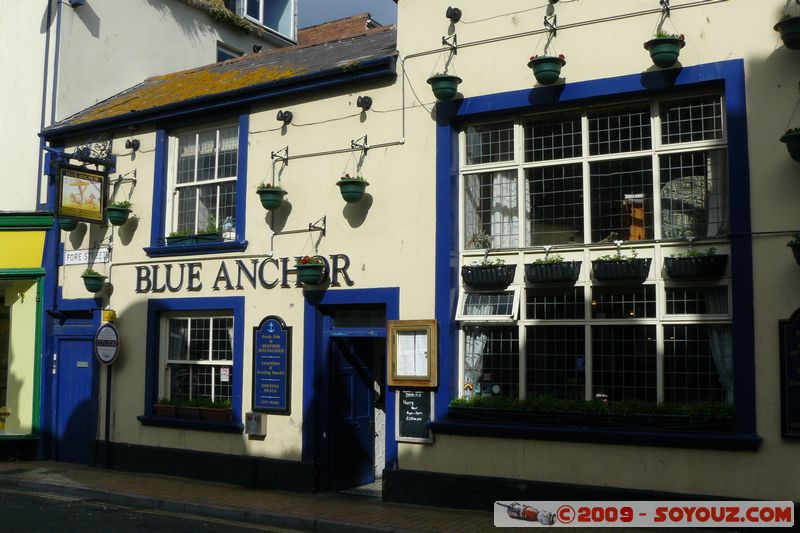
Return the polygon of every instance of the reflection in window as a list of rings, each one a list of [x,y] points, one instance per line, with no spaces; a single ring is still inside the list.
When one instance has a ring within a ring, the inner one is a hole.
[[[516,247],[519,227],[518,220],[517,176],[516,171],[502,171],[469,175],[465,176],[465,244],[468,249],[484,248],[482,237],[485,236],[491,239],[491,248],[501,248]]]
[[[650,157],[597,162],[590,165],[591,185],[592,242],[605,242],[653,239],[652,166],[652,159]]]
[[[583,243],[583,173],[581,163],[563,166],[541,167],[526,170],[527,204],[526,209],[528,217],[527,245],[542,245],[572,243]]]
[[[514,147],[513,136],[514,130],[512,121],[496,124],[471,126],[466,129],[466,161],[468,165],[509,161],[514,159]]]
[[[476,396],[499,396],[517,398],[519,393],[519,373],[518,330],[516,326],[510,327],[496,327],[473,326],[464,328],[465,334],[464,382],[466,388],[471,389]]]
[[[689,324],[685,325],[664,326],[664,391],[665,401],[675,403],[693,403],[713,401],[733,403],[733,389],[734,385],[732,343],[730,326],[726,325]]]

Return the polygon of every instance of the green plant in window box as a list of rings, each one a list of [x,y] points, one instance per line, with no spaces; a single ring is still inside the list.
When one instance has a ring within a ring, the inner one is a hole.
[[[606,255],[598,257],[592,261],[592,273],[594,279],[604,281],[635,280],[640,282],[645,280],[648,274],[651,262],[650,258],[643,259],[638,257],[637,251],[633,250],[629,256],[623,255],[619,247],[617,253],[612,255]],[[621,241],[614,241],[620,244]]]
[[[96,293],[101,291],[105,284],[106,276],[103,275],[90,268],[86,268],[81,275],[86,290],[92,293]]]
[[[369,183],[363,176],[359,175],[352,177],[347,173],[338,180],[336,184],[340,189],[340,193],[343,199],[348,203],[355,203],[361,200],[365,193],[365,190]]]
[[[656,66],[666,68],[673,66],[678,60],[680,51],[685,45],[685,38],[683,34],[676,34],[668,32],[659,29],[652,38],[644,43],[644,48],[649,51],[651,59]]]
[[[214,216],[210,216],[207,221],[205,228],[196,232],[186,231],[175,231],[169,234],[166,240],[167,245],[174,245],[193,244],[215,242],[219,242],[223,240],[222,235],[222,231],[218,224]]]
[[[163,398],[154,403],[153,410],[155,416],[173,418],[177,416],[177,406],[179,402]]]
[[[513,282],[517,265],[505,265],[503,259],[489,256],[492,237],[479,230],[472,235],[472,244],[474,248],[484,248],[484,255],[482,259],[461,267],[461,278],[467,286],[477,289],[488,290],[504,290]]]
[[[671,278],[676,279],[692,279],[721,277],[725,272],[727,265],[728,255],[718,255],[716,248],[711,247],[704,251],[699,251],[690,247],[688,250],[674,254],[669,257],[665,258],[664,264],[667,275]]]
[[[572,282],[576,281],[579,276],[581,265],[581,261],[566,261],[560,254],[550,254],[548,249],[544,258],[539,258],[530,263],[525,265],[525,270],[526,280],[530,283],[549,283]]]
[[[132,209],[132,203],[129,201],[118,201],[120,202],[115,202],[106,208],[106,214],[109,221],[112,225],[119,226],[123,225],[128,219]]]
[[[784,143],[789,153],[793,160],[800,162],[800,128],[793,128],[788,130],[785,134],[781,136],[780,141]]]
[[[299,280],[305,285],[319,285],[325,279],[325,264],[319,256],[306,256],[298,258],[295,268],[296,268]]]
[[[281,206],[285,196],[289,193],[279,185],[272,184],[265,182],[258,186],[257,191],[262,205],[266,210],[271,211],[277,209]]]

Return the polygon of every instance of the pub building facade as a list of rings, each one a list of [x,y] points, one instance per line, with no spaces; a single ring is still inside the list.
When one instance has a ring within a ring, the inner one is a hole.
[[[272,51],[147,80],[44,131],[55,175],[67,164],[86,174],[100,173],[107,202],[130,200],[133,214],[122,226],[88,222],[62,234],[53,260],[63,332],[77,319],[100,324],[104,308],[115,310],[120,356],[107,367],[78,352],[75,367],[87,371],[68,385],[94,419],[76,420],[73,436],[85,462],[267,487],[317,491],[360,486],[381,479],[384,500],[486,509],[497,499],[751,498],[798,501],[798,352],[800,272],[787,243],[800,226],[795,162],[780,139],[797,103],[797,56],[772,28],[784,14],[784,2],[634,0],[611,7],[599,0],[452,6],[438,1],[399,3],[397,27],[379,27],[333,42]],[[89,160],[82,149],[100,132],[113,138],[110,161]],[[81,277],[87,265],[105,277],[101,291],[88,294]],[[650,41],[658,29],[672,35],[664,58]],[[67,401],[56,390],[45,377],[47,401]],[[72,252],[96,249],[103,260],[82,260]],[[261,183],[282,187],[283,192],[256,193]]]

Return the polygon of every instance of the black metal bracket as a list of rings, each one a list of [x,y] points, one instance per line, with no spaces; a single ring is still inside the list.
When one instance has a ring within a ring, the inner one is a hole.
[[[112,185],[116,186],[120,184],[130,182],[135,186],[137,182],[137,171],[138,170],[134,169],[124,174],[121,174],[116,178],[112,180]],[[132,177],[127,177],[131,175],[132,173]]]
[[[366,153],[369,148],[367,139],[367,135],[360,138],[355,140],[351,140],[351,149],[356,150],[361,150]]]
[[[457,55],[458,49],[457,34],[454,34],[448,37],[442,36],[442,45],[447,46],[452,54]]]
[[[557,36],[557,32],[558,28],[557,23],[557,17],[556,13],[551,15],[544,15],[544,27],[552,33],[553,37]]]
[[[662,12],[666,18],[670,16],[670,0],[659,0],[660,5],[661,5]]]
[[[279,161],[287,165],[289,161],[289,147],[287,146],[282,149],[275,152],[271,152],[271,157],[272,161]],[[283,155],[280,154],[283,153]]]

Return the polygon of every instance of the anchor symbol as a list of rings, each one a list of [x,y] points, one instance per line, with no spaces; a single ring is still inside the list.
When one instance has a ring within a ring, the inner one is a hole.
[[[267,330],[270,333],[274,333],[275,329],[274,327],[274,323],[272,322],[270,322],[268,327]]]

